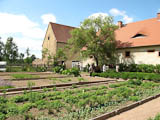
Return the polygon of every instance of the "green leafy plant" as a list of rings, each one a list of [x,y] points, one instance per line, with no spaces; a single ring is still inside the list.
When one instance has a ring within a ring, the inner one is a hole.
[[[18,79],[24,79],[35,78],[39,78],[39,76],[35,75],[34,76],[29,74],[11,74],[12,77]]]

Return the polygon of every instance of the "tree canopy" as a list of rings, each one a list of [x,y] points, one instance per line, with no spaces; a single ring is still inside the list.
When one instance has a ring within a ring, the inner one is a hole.
[[[113,64],[116,60],[116,43],[114,31],[118,28],[117,27],[113,22],[113,18],[109,16],[106,17],[100,16],[96,18],[94,18],[94,17],[86,19],[81,23],[80,28],[75,29],[71,31],[71,33],[72,37],[69,39],[68,43],[71,47],[72,51],[76,52],[80,51],[83,57],[88,57],[92,56],[98,66],[100,64]]]
[[[7,41],[4,47],[4,57],[7,62],[11,63],[15,62],[18,57],[18,46],[13,42],[13,38],[11,37],[10,36],[7,40]]]
[[[26,51],[26,56],[27,56],[24,60],[24,55],[23,53],[19,53],[18,51],[18,47],[15,42],[14,42],[12,37],[8,37],[6,43],[2,43],[4,42],[0,41],[0,61],[7,61],[7,63],[9,63],[14,64],[12,63],[24,64],[24,62],[29,63],[27,64],[31,64],[33,60],[37,59],[36,58],[36,56],[34,55],[30,56],[29,49],[28,47]]]

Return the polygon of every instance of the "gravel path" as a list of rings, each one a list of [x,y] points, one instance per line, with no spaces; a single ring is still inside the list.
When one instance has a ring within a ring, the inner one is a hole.
[[[107,120],[148,120],[148,118],[153,117],[151,118],[155,117],[159,112],[160,114],[160,97],[158,98],[153,100],[137,107],[126,112],[120,114],[116,116],[109,119]]]

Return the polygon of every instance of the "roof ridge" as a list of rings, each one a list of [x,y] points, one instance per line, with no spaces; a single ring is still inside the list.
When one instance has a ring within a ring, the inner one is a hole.
[[[56,23],[50,22],[48,23],[59,25],[68,27],[73,28],[78,28],[76,27],[75,27],[67,25]]]
[[[125,24],[123,25],[127,25],[137,23],[147,21],[157,19],[155,18],[152,18],[148,19],[137,21]]]

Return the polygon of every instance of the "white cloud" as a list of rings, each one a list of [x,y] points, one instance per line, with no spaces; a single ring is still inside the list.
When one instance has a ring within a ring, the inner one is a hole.
[[[23,52],[23,54],[28,47],[30,49],[30,54],[35,54],[36,56],[41,57],[41,54],[42,44],[45,34],[45,29],[42,29],[40,24],[37,24],[39,23],[33,21],[26,16],[22,14],[18,14],[4,13],[0,12],[0,37],[2,37],[2,41],[5,42],[7,38],[8,37],[12,36],[14,39],[14,40],[19,48],[20,52]]]
[[[128,16],[126,13],[126,11],[121,11],[115,8],[112,8],[109,12],[111,15],[116,16],[122,16],[122,20],[126,23],[128,23],[133,22],[133,18]]]
[[[52,14],[45,14],[41,16],[42,21],[43,19],[43,24],[47,24],[47,26],[49,22],[57,23],[56,22],[56,17]]]
[[[106,13],[98,12],[100,13],[95,13],[90,15],[88,18],[96,18],[100,16],[104,18],[105,17],[109,15]]]
[[[1,13],[0,11],[0,33],[2,34],[15,33],[19,33],[23,35],[24,36],[34,38],[42,38],[44,35],[44,30],[40,29],[40,27],[38,23],[32,21],[27,17],[24,15],[19,15],[7,13]]]

